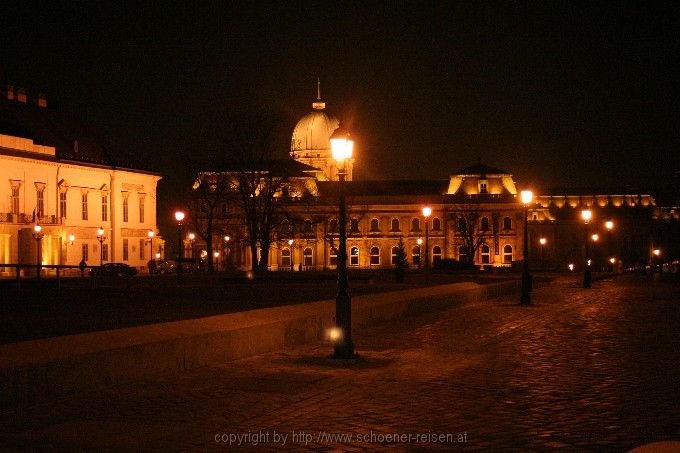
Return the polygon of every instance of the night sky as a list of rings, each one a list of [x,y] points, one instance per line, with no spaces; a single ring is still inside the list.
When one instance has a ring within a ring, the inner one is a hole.
[[[66,2],[62,5],[17,3],[4,5],[0,30],[0,84],[26,87],[31,95],[39,91],[96,127],[115,146],[155,162],[170,187],[187,177],[185,162],[203,158],[218,147],[228,117],[252,110],[269,110],[281,116],[280,155],[286,155],[295,121],[312,108],[318,75],[328,109],[350,127],[357,141],[355,179],[410,178],[441,178],[478,160],[514,173],[519,183],[543,187],[614,187],[658,184],[680,166],[678,71],[680,16],[677,4],[610,4],[566,2],[511,3],[447,2],[432,4],[388,2],[267,3],[235,2],[220,6],[196,4],[172,7],[169,2]]]

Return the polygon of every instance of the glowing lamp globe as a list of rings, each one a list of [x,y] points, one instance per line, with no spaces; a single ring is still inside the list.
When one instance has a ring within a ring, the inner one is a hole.
[[[423,216],[427,218],[428,217],[432,214],[432,209],[429,207],[423,207],[422,210]]]
[[[338,161],[343,161],[352,158],[353,148],[354,143],[349,133],[338,128],[332,135],[330,139],[332,154],[334,159]]]
[[[43,228],[39,225],[35,225],[34,228],[35,233],[40,233],[42,229]]]
[[[590,210],[582,210],[581,213],[582,219],[587,223],[591,220],[592,216],[592,211]]]
[[[533,192],[529,190],[522,190],[520,194],[522,203],[526,205],[532,202],[533,198]]]
[[[181,211],[176,211],[175,214],[176,221],[179,222],[183,221],[185,217],[185,213]]]

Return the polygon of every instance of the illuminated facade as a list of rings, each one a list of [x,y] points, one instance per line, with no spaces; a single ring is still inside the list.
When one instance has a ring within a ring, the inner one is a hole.
[[[0,104],[1,121],[0,126],[0,263],[36,264],[38,250],[37,243],[32,234],[35,225],[42,226],[41,255],[43,264],[61,264],[78,265],[83,258],[90,265],[98,265],[102,256],[104,262],[122,262],[138,268],[145,268],[151,255],[147,232],[156,230],[156,186],[161,176],[153,172],[139,169],[141,166],[112,155],[109,150],[77,133],[60,113],[48,108],[45,98],[30,102],[22,91],[14,91],[11,87],[5,91]],[[163,245],[162,238],[154,239],[155,252]],[[104,231],[104,239],[101,243],[97,236],[100,226]],[[13,269],[0,267],[0,271],[5,274],[14,273]]]

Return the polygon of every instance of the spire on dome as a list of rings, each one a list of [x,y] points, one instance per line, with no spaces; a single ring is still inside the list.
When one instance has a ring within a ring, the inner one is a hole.
[[[323,110],[325,107],[325,102],[321,101],[320,90],[320,80],[321,79],[317,78],[317,99],[312,105],[314,110]]]

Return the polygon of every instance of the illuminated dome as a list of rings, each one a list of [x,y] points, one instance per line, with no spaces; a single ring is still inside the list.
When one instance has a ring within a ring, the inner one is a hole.
[[[314,111],[303,116],[298,122],[293,132],[291,144],[291,152],[314,150],[330,150],[330,145],[329,139],[331,135],[339,126],[339,121],[334,117],[328,115],[320,109]]]

